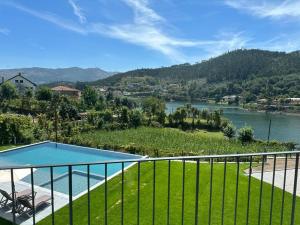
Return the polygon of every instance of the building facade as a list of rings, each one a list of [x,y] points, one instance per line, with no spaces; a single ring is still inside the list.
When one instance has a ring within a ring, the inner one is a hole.
[[[2,84],[6,82],[8,82],[12,84],[17,88],[18,92],[22,94],[29,90],[33,92],[35,92],[37,86],[36,84],[25,77],[20,73],[17,74],[17,75],[13,77],[6,80],[5,81],[3,77],[1,85]]]

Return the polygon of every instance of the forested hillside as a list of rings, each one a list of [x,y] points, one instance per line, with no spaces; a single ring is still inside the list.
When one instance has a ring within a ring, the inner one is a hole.
[[[196,64],[184,64],[154,69],[140,69],[114,75],[105,79],[94,82],[93,85],[106,85],[126,88],[126,84],[136,79],[143,80],[143,85],[148,85],[150,81],[165,88],[170,84],[178,84],[178,96],[187,95],[193,98],[199,98],[206,97],[219,98],[224,95],[235,94],[247,95],[246,98],[269,97],[284,95],[292,97],[300,96],[300,51],[290,53],[265,51],[256,49],[250,50],[239,49],[222,55]]]

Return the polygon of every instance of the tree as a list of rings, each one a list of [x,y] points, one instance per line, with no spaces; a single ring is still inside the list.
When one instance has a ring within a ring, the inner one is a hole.
[[[254,132],[252,128],[248,126],[246,126],[238,130],[238,136],[239,140],[243,142],[243,143],[248,142],[249,142],[253,141],[254,137]]]
[[[128,108],[124,107],[122,107],[121,111],[120,122],[124,124],[127,124],[129,121]]]
[[[234,137],[235,135],[236,130],[235,126],[231,123],[229,123],[223,128],[222,132],[223,130],[224,135],[230,139]]]
[[[0,98],[6,100],[10,100],[16,97],[17,97],[17,91],[15,86],[9,82],[7,82],[3,83],[0,87]]]
[[[153,116],[158,115],[163,112],[165,111],[166,105],[165,107],[165,102],[161,99],[154,97],[147,97],[142,103],[142,107],[143,111],[149,118],[149,122],[151,122]]]
[[[36,99],[42,101],[51,101],[52,97],[52,92],[49,88],[45,87],[43,87],[39,89],[36,92]]]
[[[129,115],[130,126],[131,126],[135,128],[136,128],[142,124],[142,113],[138,110],[133,110]]]
[[[82,95],[84,103],[89,107],[92,107],[96,105],[98,99],[98,95],[95,89],[89,86],[86,86],[83,91]]]

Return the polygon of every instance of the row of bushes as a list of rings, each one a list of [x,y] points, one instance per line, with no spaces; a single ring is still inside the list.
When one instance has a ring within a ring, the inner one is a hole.
[[[7,144],[18,144],[23,143],[25,144],[33,142],[34,139],[33,134],[33,127],[34,127],[32,118],[33,117],[14,114],[0,114],[0,144],[4,145]]]

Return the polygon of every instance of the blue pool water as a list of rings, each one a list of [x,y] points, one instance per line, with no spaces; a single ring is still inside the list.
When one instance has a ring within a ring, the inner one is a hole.
[[[141,156],[110,151],[93,149],[84,147],[47,142],[10,151],[0,153],[0,166],[16,166],[20,165],[23,166],[30,165],[37,166],[45,164],[63,164],[86,163],[123,160],[134,159],[139,159]],[[87,190],[87,166],[72,166],[73,190],[73,197]],[[56,167],[53,169],[54,177],[54,190],[65,194],[69,194],[69,188],[68,167]],[[37,168],[34,173],[34,184],[50,189],[50,168]],[[92,165],[90,168],[90,185],[92,186],[104,180],[105,173],[105,165]],[[122,167],[121,163],[107,164],[107,175],[108,177],[113,175],[120,171]],[[29,174],[21,180],[31,184],[31,178]],[[125,167],[130,165],[130,163],[125,163]]]

